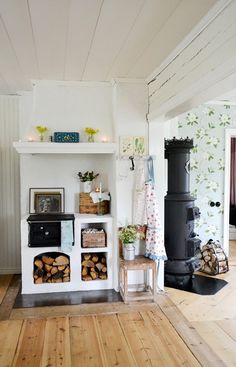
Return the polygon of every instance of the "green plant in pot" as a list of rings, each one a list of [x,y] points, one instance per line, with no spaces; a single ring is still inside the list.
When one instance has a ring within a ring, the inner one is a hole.
[[[99,173],[96,173],[95,175],[94,171],[87,171],[83,173],[82,172],[78,172],[77,174],[79,178],[80,182],[84,183],[83,184],[83,192],[84,192],[88,193],[92,191],[92,181],[98,177],[99,175]]]
[[[120,228],[118,232],[118,236],[121,241],[123,245],[123,256],[125,260],[134,260],[135,258],[135,243],[138,238],[140,238],[138,228],[138,226],[134,225],[128,225]]]

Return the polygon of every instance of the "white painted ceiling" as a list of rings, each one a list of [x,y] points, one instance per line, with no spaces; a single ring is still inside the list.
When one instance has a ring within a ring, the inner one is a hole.
[[[115,78],[147,78],[160,65],[218,0],[0,0],[0,94],[13,94],[23,90],[31,90],[33,80],[91,81],[106,81]]]

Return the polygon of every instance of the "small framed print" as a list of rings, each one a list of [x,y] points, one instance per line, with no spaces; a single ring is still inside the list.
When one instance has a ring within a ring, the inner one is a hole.
[[[30,188],[29,197],[29,212],[32,213],[48,214],[49,213],[60,213],[64,212],[64,188]]]
[[[135,136],[133,139],[133,154],[136,155],[141,155],[141,156],[145,154],[145,138],[142,136]]]
[[[119,148],[120,156],[133,156],[131,155],[138,156],[142,156],[146,154],[145,136],[120,136],[120,144]]]
[[[123,156],[129,156],[133,154],[133,137],[127,136],[120,136],[120,155]]]

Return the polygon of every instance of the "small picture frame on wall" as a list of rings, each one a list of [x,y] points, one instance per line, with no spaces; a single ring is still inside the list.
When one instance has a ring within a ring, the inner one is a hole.
[[[146,154],[146,146],[145,137],[143,136],[120,136],[119,147],[120,156],[129,156],[133,155],[138,156],[142,156]]]
[[[40,214],[59,213],[63,213],[64,211],[64,188],[30,188],[29,193],[29,211],[31,214],[34,213]]]

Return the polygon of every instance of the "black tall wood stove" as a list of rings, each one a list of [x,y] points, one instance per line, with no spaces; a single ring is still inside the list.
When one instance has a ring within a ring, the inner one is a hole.
[[[174,138],[171,140],[165,140],[165,158],[168,159],[168,190],[165,199],[165,246],[168,259],[165,263],[165,284],[171,286],[184,287],[191,281],[193,272],[200,268],[199,256],[201,239],[196,238],[196,234],[194,231],[194,220],[200,217],[199,207],[194,206],[194,199],[190,194],[190,151],[193,147],[193,140],[188,138],[184,139],[178,139]]]

